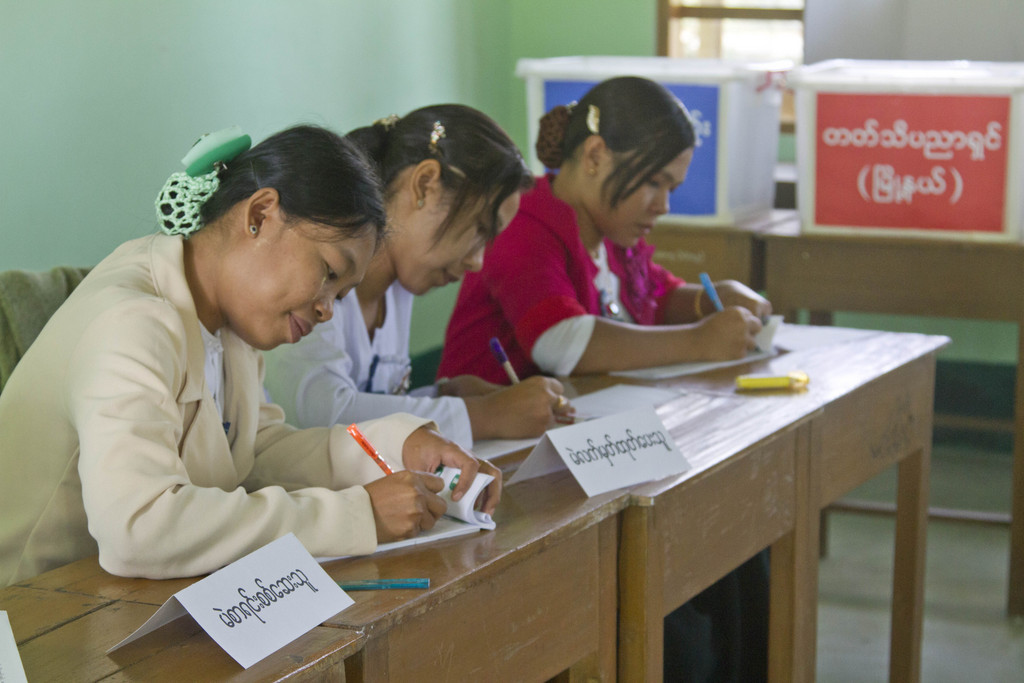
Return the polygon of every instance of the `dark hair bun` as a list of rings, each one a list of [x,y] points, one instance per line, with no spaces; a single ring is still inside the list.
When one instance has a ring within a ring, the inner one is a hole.
[[[357,145],[371,161],[376,162],[384,157],[389,137],[389,126],[384,124],[382,120],[378,120],[370,125],[355,129],[345,136]]]
[[[571,113],[570,109],[564,105],[557,105],[540,119],[538,136],[535,146],[538,159],[548,168],[554,169],[560,167],[563,161],[563,147],[565,139],[565,134]]]

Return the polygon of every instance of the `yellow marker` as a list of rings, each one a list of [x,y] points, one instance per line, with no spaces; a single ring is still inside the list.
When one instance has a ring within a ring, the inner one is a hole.
[[[765,390],[798,390],[806,388],[809,382],[809,377],[803,371],[791,371],[787,375],[781,376],[755,375],[741,375],[736,378],[736,387],[738,391]]]

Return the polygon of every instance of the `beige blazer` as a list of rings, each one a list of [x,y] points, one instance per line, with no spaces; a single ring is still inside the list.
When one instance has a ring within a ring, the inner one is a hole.
[[[126,242],[96,267],[54,315],[18,365],[0,397],[0,587],[97,552],[100,564],[112,574],[158,578],[189,576],[210,572],[292,531],[315,557],[368,553],[376,548],[375,524],[368,496],[361,485],[383,475],[341,427],[298,430],[285,424],[281,408],[263,401],[261,354],[226,329],[222,333],[225,372],[223,421],[204,379],[205,353],[192,297],[183,273],[182,238],[156,235]],[[430,421],[401,414],[360,424],[367,436],[396,469],[401,467],[401,447],[409,433]]]

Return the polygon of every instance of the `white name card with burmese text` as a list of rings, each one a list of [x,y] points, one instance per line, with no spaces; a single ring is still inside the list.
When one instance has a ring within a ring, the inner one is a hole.
[[[27,679],[12,630],[7,612],[0,610],[0,683],[27,683]]]
[[[355,602],[327,574],[293,534],[289,533],[180,591],[166,601],[151,618],[130,636],[113,647],[112,651],[186,614],[190,614],[211,638],[243,667],[247,668],[322,623]]]
[[[508,485],[568,468],[588,497],[627,486],[654,480],[689,470],[689,465],[652,407],[646,407],[548,431],[509,481]]]

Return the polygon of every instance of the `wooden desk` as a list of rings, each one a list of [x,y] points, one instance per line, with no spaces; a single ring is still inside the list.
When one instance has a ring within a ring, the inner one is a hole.
[[[925,524],[930,453],[935,354],[948,340],[943,337],[886,333],[861,333],[855,341],[791,352],[766,361],[662,382],[707,397],[704,401],[689,394],[659,410],[683,451],[697,467],[682,477],[635,488],[633,504],[624,512],[620,569],[620,680],[658,680],[661,674],[661,618],[722,575],[719,570],[704,572],[698,548],[713,547],[727,571],[766,546],[772,547],[770,678],[777,681],[814,681],[816,628],[819,515],[821,508],[893,464],[899,463],[898,509],[890,663],[891,681],[918,681],[920,674]],[[806,393],[735,394],[734,375],[749,371],[781,373],[800,368],[813,378]],[[835,330],[804,328],[800,335],[833,335]],[[705,409],[716,404],[727,411]]]
[[[326,564],[335,579],[428,575],[433,579],[430,590],[353,593],[356,604],[245,672],[187,620],[160,630],[107,657],[105,650],[143,623],[162,602],[193,580],[152,581],[111,577],[89,558],[0,591],[0,609],[9,609],[29,676],[40,679],[181,677],[183,653],[196,653],[185,677],[251,680],[310,679],[344,671],[353,681],[470,678],[494,680],[659,680],[661,673],[662,617],[764,547],[772,547],[770,674],[775,681],[813,681],[816,625],[818,513],[822,505],[893,463],[901,462],[893,632],[893,680],[914,680],[919,667],[923,555],[923,512],[927,481],[934,352],[945,338],[879,333],[853,344],[791,353],[758,364],[662,382],[687,392],[658,411],[694,468],[684,475],[588,499],[566,472],[507,488],[497,515],[498,531]],[[730,382],[739,370],[783,371],[796,365],[812,374],[812,386],[806,394],[735,395]],[[581,392],[608,385],[611,378],[581,378],[570,383]],[[509,475],[515,466],[515,458],[499,462]]]
[[[207,680],[241,681],[294,680],[322,680],[362,647],[365,637],[356,631],[318,626],[245,671],[190,619],[180,619],[108,655],[105,651],[143,624],[165,600],[193,580],[152,581],[114,577],[100,569],[95,558],[89,558],[0,591],[0,609],[8,611],[28,681],[99,681],[137,680],[154,681]]]
[[[367,641],[363,649],[345,664],[350,681],[425,681],[436,680],[543,681],[565,672],[573,680],[615,680],[616,611],[618,516],[630,499],[626,490],[587,498],[567,471],[506,488],[495,518],[497,531],[359,558],[351,558],[324,566],[335,579],[431,576],[431,588],[425,591],[384,591],[353,593],[356,603],[326,623],[366,633]]]
[[[141,625],[164,601],[196,579],[158,581],[113,577],[99,568],[95,558],[85,559],[0,591],[0,608],[9,611],[29,680],[187,680],[335,680],[344,669],[350,681],[449,680],[546,680],[563,673],[569,680],[615,680],[618,517],[629,501],[628,490],[587,498],[567,471],[507,489],[496,517],[498,530],[323,565],[336,580],[429,575],[430,590],[352,592],[356,604],[249,669],[243,670],[188,618],[177,621],[107,656],[106,650]],[[508,459],[507,470],[513,470],[517,459]]]
[[[964,241],[856,236],[800,234],[796,216],[758,235],[764,244],[766,290],[777,311],[791,317],[802,308],[815,312],[850,311],[1009,321],[1018,326],[1018,344],[1014,410],[1014,453],[1007,609],[1010,615],[1024,615],[1024,439],[1018,437],[1024,432],[1024,289],[1018,286],[1024,269],[1024,243],[976,243]]]

